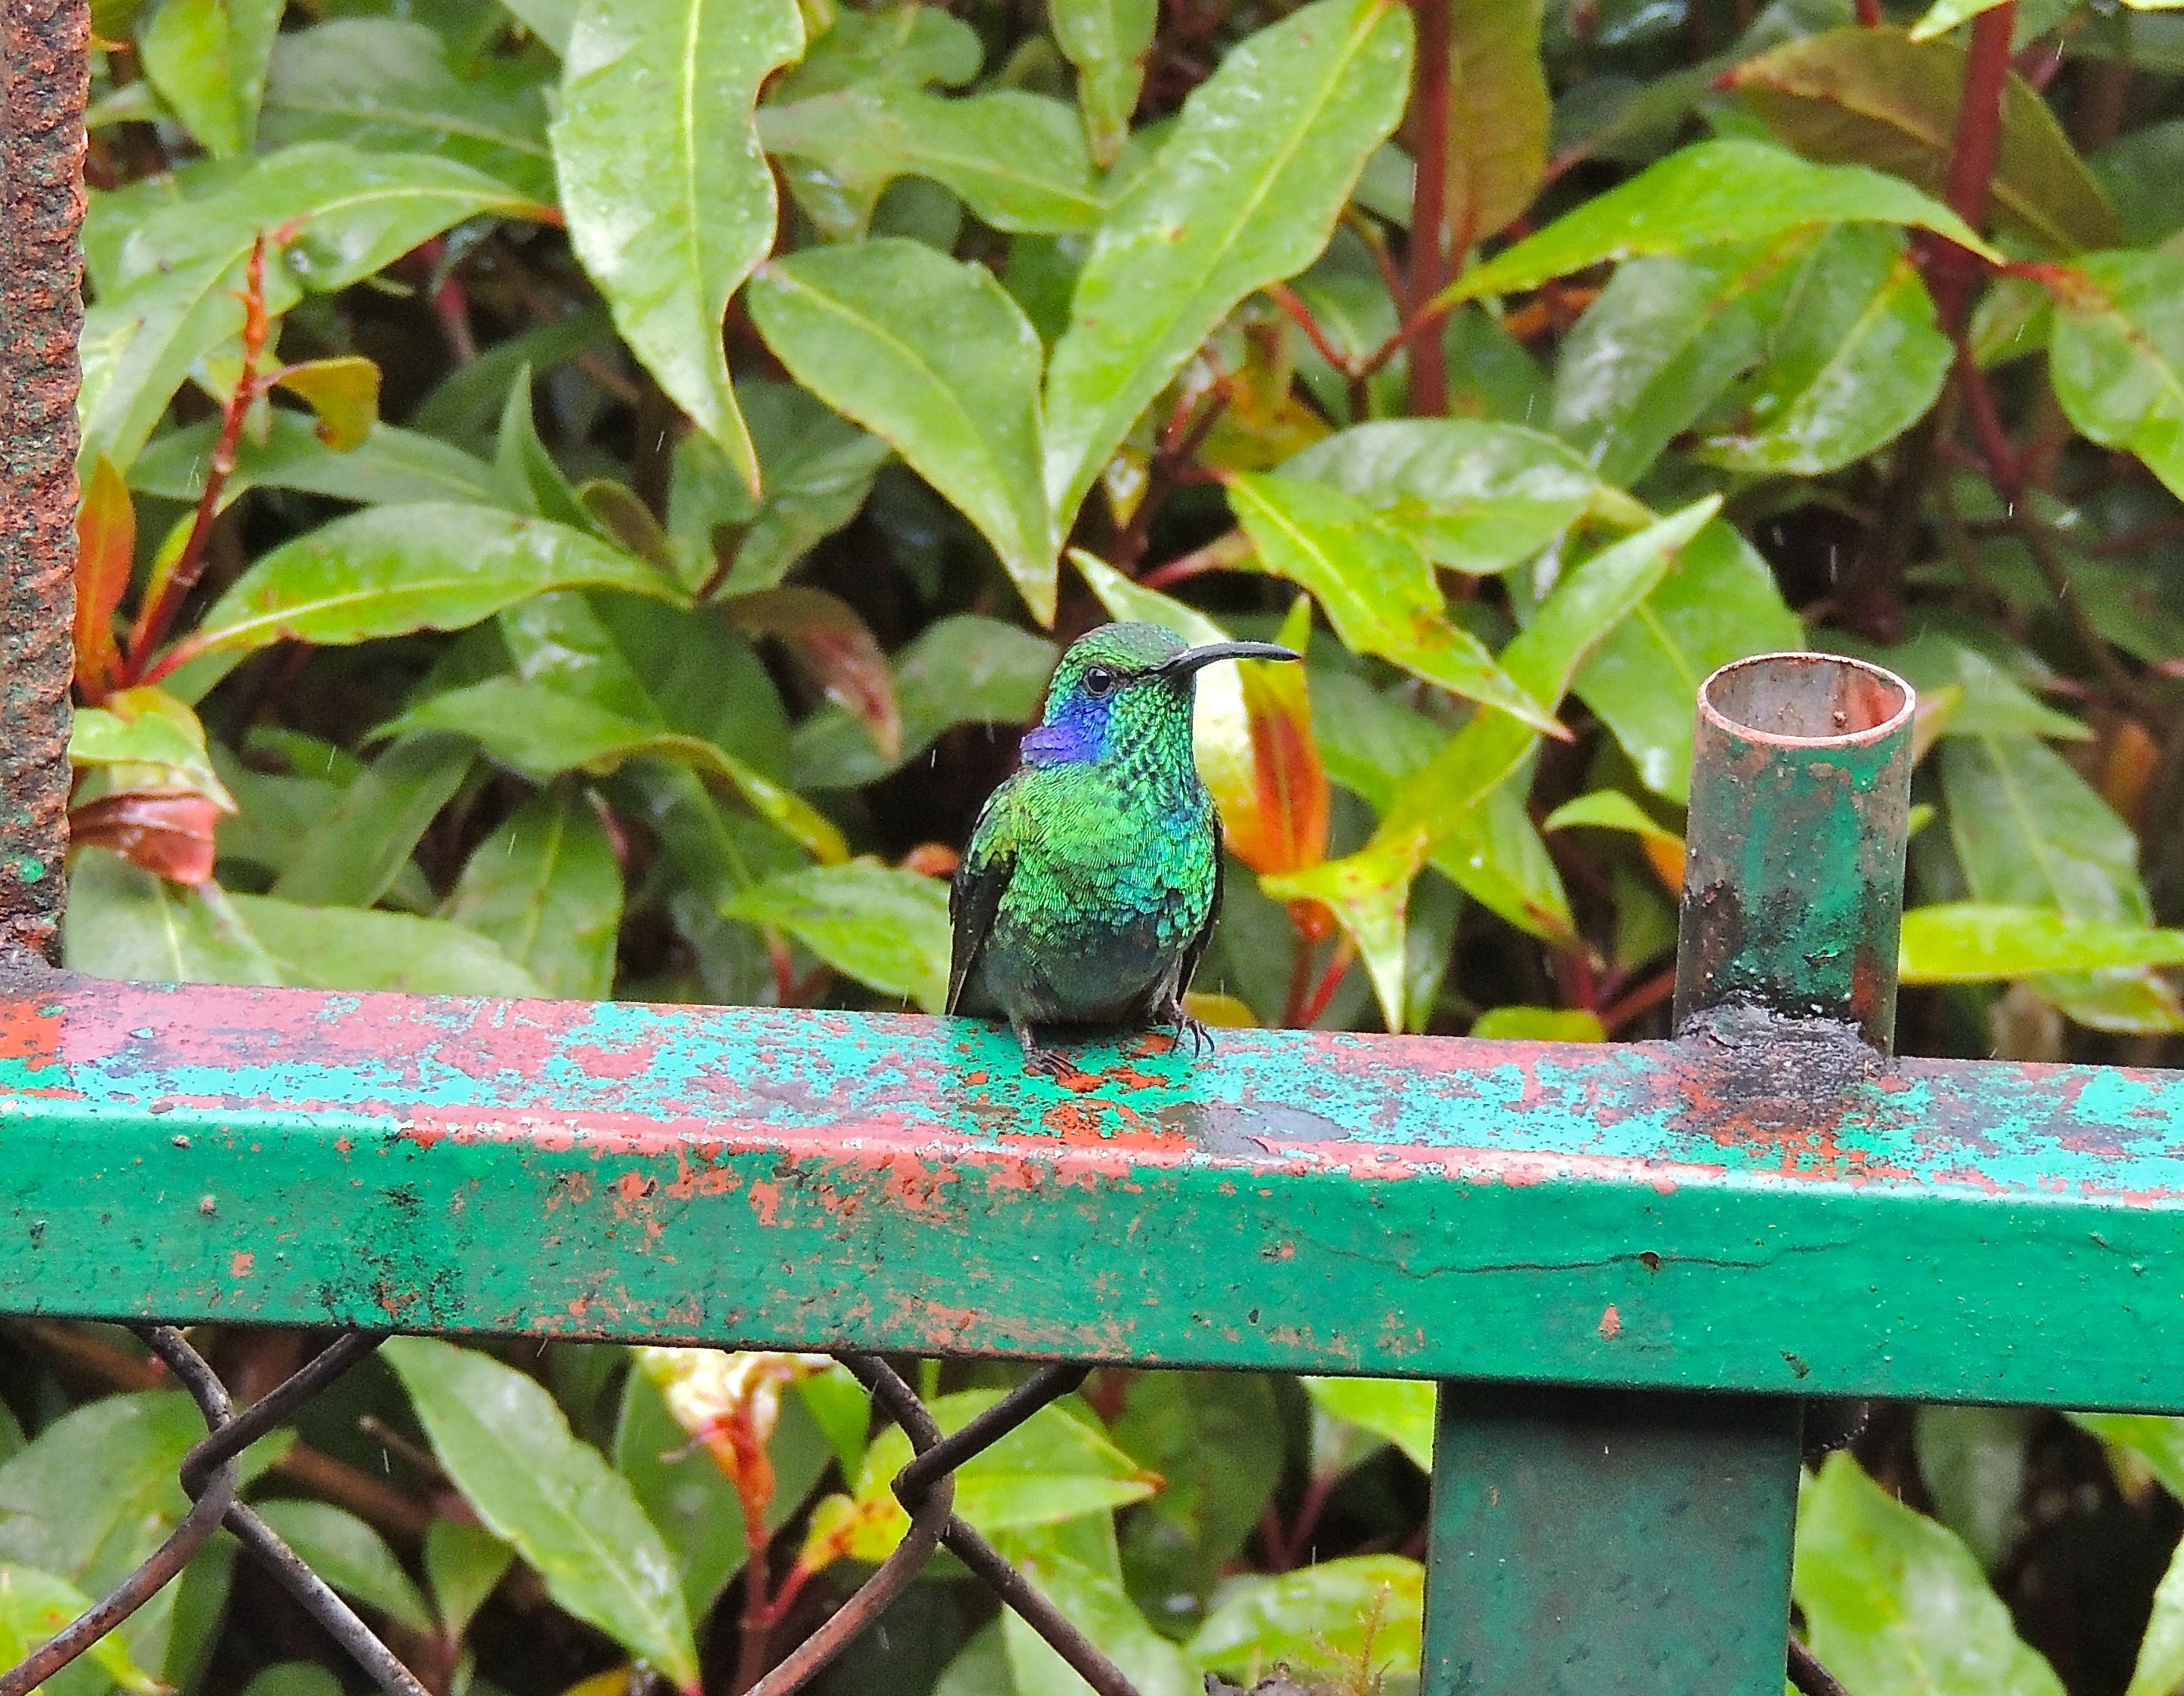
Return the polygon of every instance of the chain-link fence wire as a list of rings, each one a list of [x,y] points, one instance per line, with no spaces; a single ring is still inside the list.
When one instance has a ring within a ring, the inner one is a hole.
[[[225,1525],[388,1696],[430,1696],[426,1688],[352,1609],[238,1496],[237,1457],[254,1442],[295,1417],[304,1404],[380,1347],[380,1334],[346,1334],[241,1414],[212,1368],[175,1326],[146,1325],[137,1332],[198,1404],[209,1432],[182,1459],[179,1476],[192,1507],[159,1548],[91,1609],[0,1678],[0,1696],[28,1696],[174,1582],[220,1526]],[[746,1696],[787,1696],[803,1688],[883,1612],[944,1546],[1034,1629],[1099,1696],[1138,1696],[1125,1674],[982,1535],[954,1512],[955,1471],[1084,1381],[1091,1367],[1074,1363],[1043,1368],[954,1435],[944,1437],[929,1408],[892,1365],[876,1355],[846,1353],[837,1357],[909,1438],[914,1454],[890,1485],[911,1523],[899,1546],[811,1635],[749,1689]],[[1847,1696],[1808,1649],[1792,1635],[1788,1643],[1788,1681],[1803,1696]]]
[[[139,1326],[139,1335],[197,1403],[209,1433],[184,1456],[179,1476],[192,1507],[159,1548],[91,1609],[0,1678],[0,1696],[27,1696],[174,1582],[220,1526],[225,1525],[388,1696],[430,1696],[426,1688],[344,1601],[237,1495],[237,1458],[250,1443],[293,1418],[307,1402],[379,1347],[381,1336],[359,1333],[344,1336],[239,1415],[218,1375],[177,1328]],[[882,1613],[944,1545],[1034,1628],[1101,1696],[1137,1696],[1127,1676],[983,1537],[954,1513],[954,1472],[1045,1408],[1079,1387],[1090,1368],[1074,1364],[1044,1368],[972,1423],[944,1439],[929,1409],[894,1369],[876,1356],[844,1353],[841,1361],[910,1438],[914,1453],[891,1487],[911,1521],[901,1543],[828,1619],[753,1688],[748,1696],[784,1696],[800,1689]]]

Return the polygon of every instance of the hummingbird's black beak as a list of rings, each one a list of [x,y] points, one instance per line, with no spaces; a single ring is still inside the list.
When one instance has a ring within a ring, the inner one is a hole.
[[[1277,661],[1299,661],[1302,656],[1293,650],[1275,644],[1244,641],[1221,641],[1190,647],[1162,664],[1157,669],[1162,676],[1186,679],[1209,664],[1228,660],[1254,659]]]

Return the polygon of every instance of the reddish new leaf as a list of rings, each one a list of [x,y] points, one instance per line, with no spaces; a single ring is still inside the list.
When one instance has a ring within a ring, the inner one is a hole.
[[[827,697],[863,722],[882,756],[891,762],[900,757],[902,734],[900,710],[893,671],[874,634],[854,609],[833,595],[806,588],[783,587],[737,598],[725,605],[727,611],[739,628],[784,641]]]
[[[70,823],[72,847],[101,846],[170,883],[189,885],[201,884],[212,876],[215,856],[214,833],[220,809],[208,797],[187,792],[129,791],[106,796],[72,809]]]
[[[96,705],[112,687],[120,662],[114,627],[117,609],[130,581],[135,550],[135,514],[125,481],[110,460],[100,455],[85,486],[76,527],[79,544],[73,632],[77,681],[84,700]]]

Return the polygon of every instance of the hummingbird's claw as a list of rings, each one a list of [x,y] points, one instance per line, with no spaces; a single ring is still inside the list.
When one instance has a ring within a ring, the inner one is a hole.
[[[1177,1035],[1176,1041],[1178,1047],[1186,1038],[1191,1044],[1194,1055],[1201,1057],[1212,1055],[1216,1048],[1215,1040],[1209,1027],[1201,1021],[1178,1010],[1176,1016]]]

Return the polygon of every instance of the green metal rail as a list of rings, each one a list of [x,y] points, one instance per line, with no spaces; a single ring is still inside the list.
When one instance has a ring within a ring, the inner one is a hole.
[[[1607,1047],[1236,1032],[1201,1061],[1145,1037],[1090,1052],[1069,1079],[1028,1077],[1006,1035],[973,1023],[767,1010],[532,1003],[114,984],[70,977],[44,964],[59,910],[65,734],[75,154],[82,89],[83,11],[75,0],[8,0],[0,341],[0,1310],[136,1322],[203,1407],[211,1434],[183,1470],[199,1510],[71,1640],[0,1681],[5,1696],[147,1598],[225,1520],[393,1691],[415,1689],[398,1665],[234,1496],[233,1453],[372,1346],[353,1336],[241,1417],[175,1326],[209,1321],[834,1349],[848,1357],[922,1456],[897,1482],[916,1528],[855,1603],[761,1687],[795,1688],[944,1542],[1055,1642],[1104,1696],[1128,1686],[950,1510],[950,1468],[1099,1362],[1431,1377],[1441,1381],[1427,1591],[1424,1696],[1777,1696],[1782,1686],[1802,1396],[1893,1397],[2184,1412],[2184,1076],[2110,1069],[1899,1061],[1891,1057],[1913,702],[1900,680],[1852,661],[1778,656],[1728,668],[1702,691],[1674,1041]],[[972,1431],[944,1442],[880,1351],[1057,1362]]]

